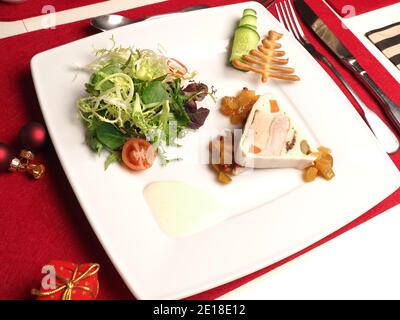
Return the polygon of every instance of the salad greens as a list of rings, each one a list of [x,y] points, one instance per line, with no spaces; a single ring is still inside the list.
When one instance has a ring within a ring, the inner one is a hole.
[[[189,85],[183,88],[183,81],[188,78],[187,70],[182,71],[181,64],[173,66],[171,62],[178,61],[158,54],[151,50],[141,50],[129,48],[115,47],[115,43],[111,49],[96,50],[97,59],[83,69],[91,73],[89,81],[85,85],[88,95],[78,100],[78,107],[79,113],[86,125],[86,142],[94,151],[99,152],[105,150],[110,153],[105,163],[105,167],[121,159],[121,149],[126,140],[133,137],[144,138],[154,145],[164,162],[168,162],[163,152],[165,146],[174,145],[176,138],[184,135],[188,129],[197,129],[202,126],[209,113],[207,108],[197,108],[196,102],[203,100],[206,95],[210,94],[206,85],[201,83],[195,83],[192,79]],[[171,127],[175,132],[171,137]]]

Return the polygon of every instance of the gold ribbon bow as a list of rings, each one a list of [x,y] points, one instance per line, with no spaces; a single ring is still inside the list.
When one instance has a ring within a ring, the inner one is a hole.
[[[72,289],[80,289],[88,292],[95,298],[97,295],[99,286],[97,284],[97,291],[95,294],[89,287],[85,286],[77,285],[81,280],[88,278],[94,275],[98,272],[100,268],[100,264],[91,264],[87,270],[81,274],[82,275],[77,276],[79,269],[81,265],[76,266],[73,272],[71,279],[66,279],[56,274],[56,278],[64,284],[56,286],[59,286],[55,289],[50,291],[42,292],[36,289],[32,289],[31,294],[39,296],[47,296],[52,295],[61,291],[64,291],[61,300],[72,300]]]

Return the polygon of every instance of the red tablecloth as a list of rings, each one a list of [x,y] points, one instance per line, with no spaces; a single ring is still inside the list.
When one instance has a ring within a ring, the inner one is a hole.
[[[0,2],[0,21],[11,21],[29,18],[37,16],[48,13],[49,8],[51,10],[60,11],[79,7],[99,2],[106,0],[27,0],[18,4],[12,3]],[[48,7],[52,6],[53,8]]]
[[[98,262],[102,266],[99,274],[100,286],[99,299],[128,299],[133,298],[106,255],[88,223],[76,199],[62,170],[50,142],[39,158],[47,165],[48,173],[42,181],[33,181],[21,174],[0,174],[0,273],[2,277],[0,289],[0,299],[18,299],[29,298],[30,288],[40,286],[41,276],[41,268],[50,260],[68,260],[80,263],[89,262]],[[8,53],[2,57],[2,70],[3,80],[0,87],[1,92],[0,99],[1,110],[0,117],[0,142],[14,143],[19,128],[25,123],[34,120],[43,122],[33,86],[29,66],[30,58],[36,53],[89,35],[94,32],[88,25],[88,21],[82,21],[58,27],[54,30],[44,30],[0,40],[0,51]],[[398,84],[360,44],[351,33],[342,29],[335,16],[318,0],[306,1],[316,9],[347,44],[351,42],[354,53],[371,75],[391,97],[400,103],[400,95]],[[400,202],[400,190],[352,223],[303,251],[280,262],[241,279],[195,296],[195,298],[213,299],[268,271],[384,211]],[[132,10],[122,13],[130,18],[172,11],[193,4],[205,3],[213,6],[242,1],[212,0],[194,0],[186,1],[172,0],[164,3]],[[378,105],[365,89],[345,69],[335,63],[358,92],[374,109],[381,113]],[[400,156],[397,154],[391,157],[400,168]],[[320,49],[328,55],[325,49]]]
[[[399,2],[396,0],[375,0],[371,1],[365,0],[326,0],[338,14],[344,17],[349,17],[357,15],[378,9],[387,6],[394,4]]]

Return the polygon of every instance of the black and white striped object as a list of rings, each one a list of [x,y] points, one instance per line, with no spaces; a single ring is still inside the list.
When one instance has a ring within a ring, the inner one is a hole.
[[[366,35],[375,46],[385,54],[385,56],[389,58],[392,62],[394,64],[400,69],[400,22],[382,28],[370,31]]]

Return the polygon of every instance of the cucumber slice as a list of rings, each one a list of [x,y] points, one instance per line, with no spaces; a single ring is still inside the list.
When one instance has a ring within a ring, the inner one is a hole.
[[[231,61],[235,59],[240,59],[243,55],[248,54],[250,50],[256,49],[259,42],[260,38],[259,34],[253,29],[247,26],[238,26],[235,32],[230,60]]]
[[[240,26],[244,26],[250,28],[255,31],[257,32],[257,27],[253,25],[247,24],[245,24]]]
[[[257,24],[257,17],[253,15],[245,15],[240,19],[239,26],[246,25],[251,25],[256,26]]]
[[[243,14],[243,16],[248,15],[252,15],[256,16],[257,14],[257,13],[254,9],[246,8],[248,9],[244,9]]]

